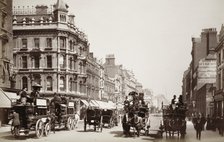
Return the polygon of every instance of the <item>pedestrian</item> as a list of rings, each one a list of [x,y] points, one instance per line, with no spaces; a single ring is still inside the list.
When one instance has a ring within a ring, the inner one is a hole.
[[[204,130],[205,122],[206,124],[206,119],[203,113],[201,115],[202,126],[202,130]]]
[[[12,120],[12,126],[14,127],[14,131],[16,137],[17,136],[19,135],[20,121],[19,117],[19,113],[18,113],[14,110],[12,110],[12,116],[11,114]]]
[[[198,115],[200,116],[197,116],[195,124],[196,134],[196,138],[200,140],[201,138],[201,133],[203,125],[202,120],[202,118],[200,114]]]
[[[222,115],[220,118],[220,132],[219,132],[222,137],[224,133],[224,119]]]
[[[211,124],[212,126],[211,121],[211,119],[209,114],[208,114],[206,119],[207,123],[206,126],[206,130],[211,130]]]

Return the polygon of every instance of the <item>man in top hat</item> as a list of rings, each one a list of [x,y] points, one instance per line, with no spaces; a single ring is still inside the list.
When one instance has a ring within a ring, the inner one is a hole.
[[[35,102],[38,97],[40,97],[40,92],[39,94],[40,89],[42,86],[36,83],[32,86],[33,88],[33,90],[30,95],[32,102],[36,103]]]

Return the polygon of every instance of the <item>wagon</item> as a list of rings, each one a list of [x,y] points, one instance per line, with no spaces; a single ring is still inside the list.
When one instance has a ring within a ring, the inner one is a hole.
[[[43,136],[43,135],[47,136],[49,134],[50,130],[50,125],[51,120],[47,110],[47,99],[41,98],[37,98],[36,101],[35,105],[29,104],[24,105],[22,104],[16,104],[12,106],[12,110],[19,114],[19,116],[20,126],[18,127],[11,126],[11,133],[16,137],[20,136],[23,132],[27,137],[31,131],[34,131],[36,135],[37,138],[39,138]]]
[[[51,106],[50,112],[54,115],[51,115],[52,120],[51,127],[52,125],[51,129],[55,131],[55,129],[60,129],[73,130],[75,127],[75,122],[76,124],[75,119],[75,103],[71,101],[67,103],[61,103],[59,107],[60,107],[59,111],[57,112],[55,111],[55,107],[53,107]]]
[[[163,120],[163,124],[162,126],[163,130],[166,134],[166,137],[168,133],[169,135],[170,136],[174,136],[174,134],[177,134],[178,138],[179,136],[184,137],[186,133],[186,119],[185,121],[186,116],[186,112],[187,110],[185,106],[183,106],[173,109],[171,105],[163,105],[162,103]]]
[[[102,112],[102,120],[103,126],[107,125],[109,129],[110,128],[116,126],[118,126],[118,118],[116,117],[118,117],[116,113],[116,110],[112,109],[103,109]]]
[[[86,114],[84,118],[84,131],[88,130],[87,129],[87,125],[90,125],[88,126],[93,125],[94,127],[94,131],[98,130],[98,131],[102,132],[103,127],[102,116],[102,110],[97,108],[89,108],[86,110]]]

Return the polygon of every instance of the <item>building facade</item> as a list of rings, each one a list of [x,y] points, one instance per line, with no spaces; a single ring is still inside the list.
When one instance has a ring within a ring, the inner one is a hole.
[[[213,100],[213,89],[212,91],[213,84],[209,83],[204,84],[197,92],[196,101],[196,111],[199,112],[205,116],[210,115],[211,117],[214,113],[214,109],[212,104]]]
[[[11,101],[8,96],[7,96],[5,91],[9,91],[11,92],[15,86],[15,76],[13,72],[13,53],[12,55],[13,48],[12,43],[13,38],[12,29],[12,0],[0,0],[0,126],[1,128],[1,124],[7,124],[8,122],[8,114],[10,110],[11,105]]]
[[[98,62],[96,58],[95,59],[92,52],[88,54],[87,59],[87,95],[90,99],[94,99],[99,100],[101,99],[100,93],[100,89],[101,73],[101,66]]]
[[[125,69],[121,70],[123,71],[124,81],[123,80],[124,84],[124,88],[125,96],[128,96],[129,93],[133,91],[138,91],[136,88],[137,85],[138,87],[137,82],[137,81],[135,77],[133,72],[129,70]],[[140,85],[139,83],[139,87],[143,87]]]
[[[215,49],[217,45],[218,40],[217,37],[217,32],[215,28],[210,28],[208,29],[203,29],[201,33],[201,37],[199,38],[192,38],[192,50],[191,54],[192,56],[192,60],[190,64],[190,70],[188,75],[186,76],[189,77],[190,75],[190,80],[188,80],[188,84],[190,82],[188,85],[189,90],[186,90],[182,92],[185,93],[189,93],[191,94],[187,94],[189,97],[190,98],[187,98],[188,111],[190,116],[191,116],[191,114],[197,111],[196,104],[197,91],[205,84],[208,83],[212,82],[207,80],[205,76],[211,73],[206,73],[203,71],[198,70],[199,66],[203,60],[201,59],[204,59],[215,54]],[[183,95],[185,98],[186,94],[183,94]]]
[[[13,57],[12,50],[13,52],[12,43],[13,36],[12,33],[12,0],[0,0],[0,87],[3,88],[12,88],[14,84],[15,80],[13,72]]]
[[[117,99],[115,93],[115,82],[113,78],[111,78],[106,74],[105,73],[104,82],[104,95],[102,96],[102,100],[111,101],[115,103],[117,102]]]
[[[30,12],[30,9],[24,9],[14,7],[13,14],[13,21],[14,47],[13,51],[14,69],[16,73],[16,88],[20,88],[27,87],[29,93],[32,89],[32,85],[36,83],[40,84],[42,87],[40,91],[42,94],[52,96],[54,92],[75,98],[87,98],[86,89],[86,66],[87,56],[89,49],[89,44],[85,34],[76,27],[74,23],[74,15],[68,15],[68,6],[61,0],[57,0],[53,10],[50,9],[46,6],[36,6],[34,11]]]
[[[114,80],[115,86],[115,90],[114,94],[116,99],[116,102],[121,104],[121,102],[122,104],[124,100],[123,85],[123,78],[122,69],[122,65],[116,65],[115,62],[115,58],[113,54],[108,54],[110,55],[106,55],[106,60],[103,66],[104,66],[104,71],[105,73],[108,77],[109,78],[113,80]],[[106,81],[106,78],[105,79]]]
[[[224,90],[223,92],[224,86],[224,43],[224,26],[222,25],[219,35],[219,42],[216,49],[217,61],[217,76],[216,85],[216,89],[214,97],[214,112],[216,116],[223,116],[224,114]]]

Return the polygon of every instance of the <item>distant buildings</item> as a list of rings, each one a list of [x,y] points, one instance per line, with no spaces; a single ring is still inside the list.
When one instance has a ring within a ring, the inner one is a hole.
[[[161,94],[159,95],[153,96],[153,100],[152,98],[153,103],[152,101],[154,108],[155,106],[156,110],[160,111],[161,109],[162,111],[162,103],[165,105],[171,104],[170,103],[163,94]]]
[[[94,53],[90,52],[87,57],[86,68],[87,68],[87,95],[89,99],[94,99],[99,100],[101,99],[100,90],[101,73],[102,69],[101,71],[102,66],[93,55],[93,54]]]

